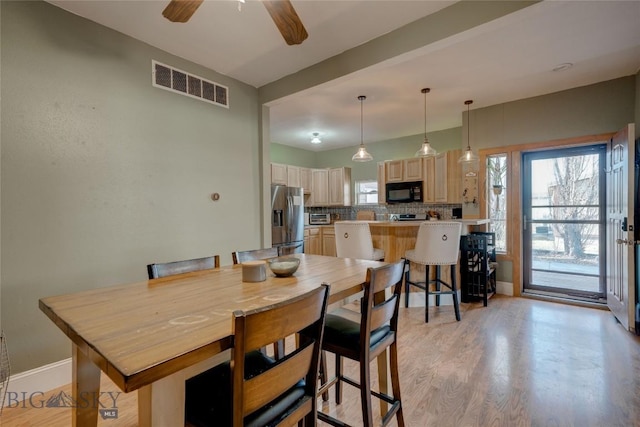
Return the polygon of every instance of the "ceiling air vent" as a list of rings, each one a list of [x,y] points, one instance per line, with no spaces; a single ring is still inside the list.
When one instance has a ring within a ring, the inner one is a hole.
[[[228,101],[228,87],[219,84],[188,73],[186,72],[152,60],[152,86],[174,92],[227,108],[229,108]]]

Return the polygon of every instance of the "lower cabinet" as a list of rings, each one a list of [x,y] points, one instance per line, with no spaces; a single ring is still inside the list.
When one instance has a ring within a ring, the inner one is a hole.
[[[318,255],[322,255],[322,249],[321,230],[318,226],[317,228],[309,228],[305,229],[304,234],[304,253]]]
[[[322,254],[326,256],[336,256],[335,235],[335,229],[332,227],[324,227],[322,231]]]

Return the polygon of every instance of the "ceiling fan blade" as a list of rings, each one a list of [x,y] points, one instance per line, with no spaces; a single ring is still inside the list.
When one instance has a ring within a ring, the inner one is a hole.
[[[163,11],[163,16],[169,20],[173,22],[187,22],[195,12],[204,0],[172,0]]]
[[[300,44],[309,36],[293,6],[289,0],[263,0],[262,2],[288,45]]]

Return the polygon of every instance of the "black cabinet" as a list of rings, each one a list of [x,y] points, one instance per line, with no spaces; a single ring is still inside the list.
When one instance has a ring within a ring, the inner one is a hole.
[[[496,292],[496,268],[497,266],[495,254],[495,233],[479,232],[474,232],[461,237],[461,261],[460,265],[461,287],[461,301],[466,303],[470,302],[483,301],[484,306],[487,306],[488,298]]]

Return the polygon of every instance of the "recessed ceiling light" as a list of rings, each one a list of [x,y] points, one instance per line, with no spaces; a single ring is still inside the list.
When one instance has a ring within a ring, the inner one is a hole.
[[[553,68],[553,71],[556,72],[564,71],[569,69],[572,68],[573,64],[574,63],[562,63]]]
[[[319,139],[319,134],[318,132],[314,132],[313,135],[313,137],[310,142],[313,144],[320,144],[322,142],[320,138]]]

